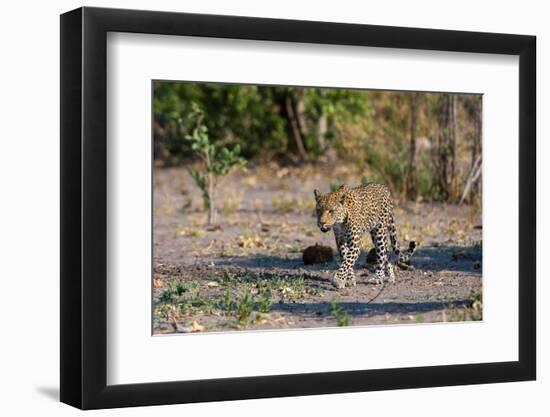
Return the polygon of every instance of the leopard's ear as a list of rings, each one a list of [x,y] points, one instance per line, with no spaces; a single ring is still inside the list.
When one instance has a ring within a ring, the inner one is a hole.
[[[318,202],[321,196],[321,192],[317,189],[314,189],[314,191],[313,192],[315,197]]]
[[[349,188],[347,185],[343,184],[338,188],[339,198],[339,200],[342,205],[344,201],[346,194],[349,190]]]

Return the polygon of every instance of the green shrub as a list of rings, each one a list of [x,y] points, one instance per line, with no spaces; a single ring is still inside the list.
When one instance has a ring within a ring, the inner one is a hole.
[[[195,104],[189,117],[195,121],[195,126],[190,134],[185,135],[185,139],[191,143],[191,147],[196,154],[202,160],[202,168],[198,169],[188,166],[187,170],[194,180],[196,184],[201,190],[204,204],[208,211],[208,223],[213,225],[216,221],[216,210],[215,199],[217,182],[219,177],[226,176],[231,170],[244,167],[246,160],[240,156],[240,148],[238,144],[234,146],[232,150],[224,146],[221,146],[211,143],[208,133],[208,129],[203,122],[204,115],[201,109]]]
[[[332,314],[335,318],[338,326],[347,326],[351,325],[351,319],[348,314],[347,310],[340,306],[334,301],[332,301],[330,305],[331,311],[331,316]]]

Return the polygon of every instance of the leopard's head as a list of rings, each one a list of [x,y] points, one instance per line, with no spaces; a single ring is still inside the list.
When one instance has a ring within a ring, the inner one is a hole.
[[[347,215],[347,211],[344,204],[346,196],[346,192],[349,190],[347,186],[343,185],[335,192],[323,193],[316,189],[314,191],[316,202],[317,224],[322,232],[327,232],[336,224],[345,222]]]

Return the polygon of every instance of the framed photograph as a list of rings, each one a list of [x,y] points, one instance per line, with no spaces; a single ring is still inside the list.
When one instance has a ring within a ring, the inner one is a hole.
[[[93,8],[82,8],[61,15],[61,402],[88,409],[534,380],[536,375],[535,37],[531,36],[227,16]]]

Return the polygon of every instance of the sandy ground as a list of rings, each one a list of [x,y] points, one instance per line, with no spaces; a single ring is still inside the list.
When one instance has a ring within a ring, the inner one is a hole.
[[[313,168],[288,169],[269,166],[231,175],[219,186],[217,227],[207,227],[199,191],[183,168],[156,169],[154,175],[154,235],[153,332],[160,333],[295,328],[346,325],[362,325],[474,320],[481,320],[481,217],[479,208],[417,202],[396,203],[396,221],[402,246],[410,239],[419,241],[419,248],[412,260],[412,270],[397,270],[397,282],[380,285],[369,281],[374,275],[372,266],[366,267],[366,255],[362,254],[356,265],[357,287],[338,290],[331,286],[329,280],[337,268],[338,259],[332,233],[323,234],[316,227],[313,188],[328,191],[331,177],[355,186],[360,180],[352,174],[331,169],[329,173]],[[334,262],[305,266],[302,260],[303,249],[316,243],[333,247]],[[364,247],[367,251],[372,243],[365,237]]]

